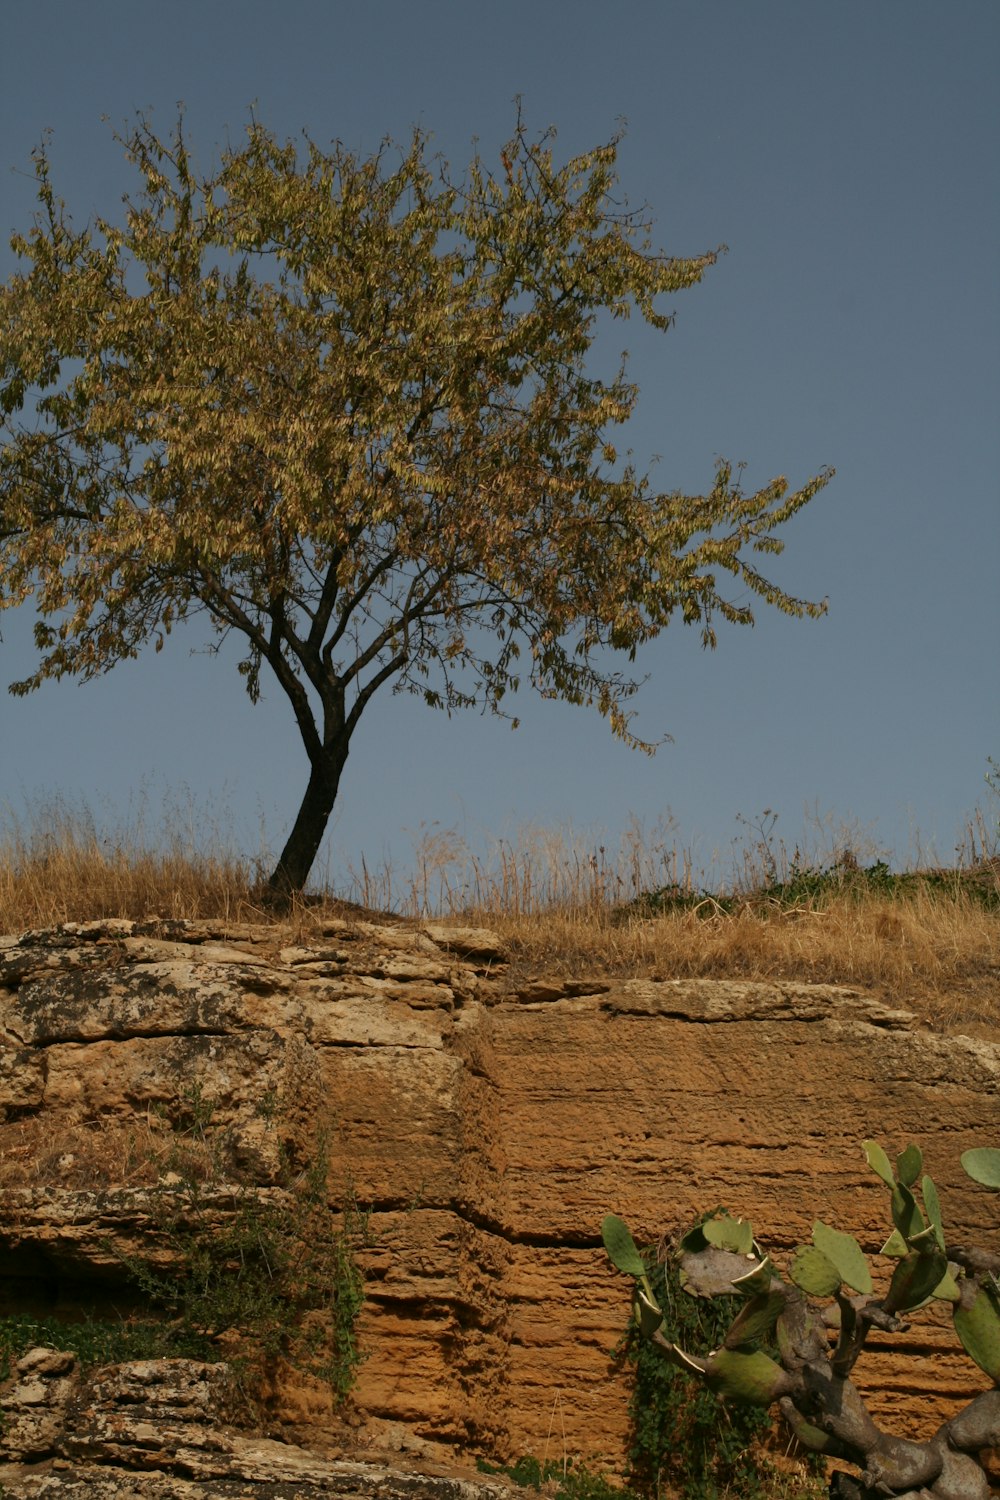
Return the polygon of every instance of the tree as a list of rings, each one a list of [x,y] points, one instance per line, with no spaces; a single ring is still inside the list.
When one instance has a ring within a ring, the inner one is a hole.
[[[256,702],[264,663],[290,702],[310,766],[305,796],[269,884],[278,899],[303,888],[332,810],[354,733],[371,697],[386,684],[448,711],[475,705],[502,713],[522,677],[544,695],[597,707],[624,741],[651,750],[632,733],[627,703],[638,684],[614,666],[608,651],[634,654],[677,615],[715,645],[714,618],[751,624],[753,595],[793,616],[818,615],[825,606],[791,597],[757,571],[752,554],[782,550],[775,531],[819,491],[827,471],[792,492],[783,478],[750,495],[724,462],[705,496],[662,493],[610,440],[638,400],[624,360],[602,378],[588,359],[602,313],[624,319],[633,309],[659,331],[672,323],[661,298],[698,282],[717,254],[679,260],[652,251],[646,216],[615,201],[617,140],[556,166],[550,133],[530,140],[520,119],[494,173],[476,156],[458,181],[421,136],[362,160],[341,145],[281,144],[256,121],[210,176],[197,175],[180,125],[165,142],[140,118],[123,145],[142,183],[118,224],[100,219],[78,231],[53,190],[46,146],[34,153],[39,208],[31,231],[11,242],[26,267],[1,289],[0,609],[34,601],[39,666],[10,690],[23,695],[48,678],[98,676],[201,612],[222,638],[235,630],[246,642],[240,669]],[[739,601],[719,592],[720,572],[742,585]]]
[[[832,1500],[922,1500],[985,1500],[992,1493],[981,1455],[1000,1447],[1000,1253],[946,1240],[939,1197],[932,1177],[922,1173],[922,1152],[911,1143],[892,1164],[881,1146],[871,1140],[863,1143],[868,1163],[889,1190],[893,1229],[879,1253],[896,1261],[884,1292],[876,1296],[869,1262],[856,1238],[817,1220],[809,1243],[795,1249],[786,1281],[756,1243],[750,1223],[718,1210],[682,1236],[674,1251],[684,1289],[696,1297],[745,1299],[718,1348],[703,1356],[682,1349],[667,1334],[665,1316],[652,1291],[646,1262],[621,1218],[608,1214],[601,1227],[606,1251],[616,1268],[635,1278],[634,1322],[667,1361],[697,1378],[720,1398],[765,1408],[776,1405],[796,1438],[806,1449],[852,1464],[860,1473],[833,1472],[828,1488]],[[851,1375],[873,1328],[883,1335],[907,1331],[906,1316],[935,1299],[951,1305],[954,1328],[963,1349],[992,1383],[924,1442],[887,1434],[876,1425]],[[989,1189],[1000,1189],[1000,1148],[983,1147],[966,1150],[960,1159],[967,1176]]]

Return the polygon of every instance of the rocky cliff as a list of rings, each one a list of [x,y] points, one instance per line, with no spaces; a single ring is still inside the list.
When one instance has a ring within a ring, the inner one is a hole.
[[[495,1481],[463,1478],[424,1464],[422,1470],[366,1461],[335,1459],[289,1444],[246,1434],[231,1425],[234,1392],[227,1366],[180,1359],[128,1362],[84,1374],[71,1354],[36,1347],[23,1354],[4,1390],[5,1421],[0,1448],[0,1492],[9,1500],[67,1500],[75,1495],[90,1500],[318,1500],[335,1495],[347,1500],[510,1500],[511,1488]]]
[[[329,1388],[276,1363],[267,1414],[272,1433],[328,1451],[330,1444],[508,1456],[524,1453],[622,1458],[628,1377],[610,1358],[626,1317],[628,1289],[599,1250],[599,1220],[612,1209],[650,1239],[719,1204],[752,1218],[759,1240],[777,1252],[807,1237],[815,1216],[853,1230],[871,1253],[885,1240],[885,1192],[865,1167],[859,1141],[873,1135],[893,1150],[918,1140],[956,1237],[983,1238],[983,1195],[959,1171],[959,1152],[997,1133],[1000,1045],[923,1029],[909,1013],[845,988],[784,983],[588,979],[510,982],[496,940],[486,932],[331,921],[294,944],[271,927],[103,921],[0,939],[0,1311],[48,1309],[69,1318],[90,1305],[122,1306],[124,1268],[143,1258],[169,1269],[170,1254],[150,1205],[177,1174],[168,1143],[216,1132],[235,1182],[280,1200],[290,1167],[302,1175],[323,1149],[332,1204],[364,1209],[362,1362],[345,1427],[336,1428]],[[876,1342],[859,1373],[875,1413],[902,1431],[929,1430],[982,1386],[946,1322],[921,1315],[905,1337]],[[234,1201],[213,1178],[221,1224]]]

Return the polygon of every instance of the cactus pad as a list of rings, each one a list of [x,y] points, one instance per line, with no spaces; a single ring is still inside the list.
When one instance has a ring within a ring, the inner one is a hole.
[[[735,1349],[768,1337],[772,1332],[785,1306],[786,1299],[784,1289],[777,1289],[754,1297],[741,1309],[726,1335],[723,1345],[728,1349]]]
[[[982,1286],[969,1307],[956,1306],[954,1313],[954,1324],[962,1345],[973,1360],[993,1381],[995,1385],[1000,1386],[1000,1310],[996,1295],[990,1287]]]
[[[750,1221],[731,1217],[729,1214],[707,1219],[701,1227],[708,1243],[717,1248],[742,1255],[751,1254],[753,1247],[753,1233]]]
[[[936,1241],[940,1249],[945,1250],[945,1241],[940,1202],[935,1184],[929,1175],[924,1175],[922,1182],[922,1196],[927,1216],[934,1229]]]
[[[971,1149],[963,1153],[960,1159],[966,1174],[978,1183],[993,1188],[1000,1189],[1000,1149],[984,1147]]]
[[[641,1287],[637,1287],[635,1297],[635,1310],[641,1333],[646,1337],[650,1338],[662,1325],[664,1316],[663,1312],[653,1297],[648,1295]]]
[[[920,1174],[923,1162],[922,1154],[919,1148],[911,1142],[897,1158],[897,1170],[900,1182],[907,1187],[912,1187]]]
[[[791,1383],[788,1374],[773,1359],[761,1352],[750,1353],[724,1348],[709,1358],[704,1382],[718,1395],[733,1401],[767,1407],[788,1389]]]
[[[868,1294],[873,1290],[871,1275],[866,1258],[857,1240],[851,1235],[832,1228],[817,1220],[813,1226],[813,1241],[815,1246],[834,1267],[842,1281],[859,1293]]]
[[[899,1261],[893,1274],[888,1293],[883,1303],[884,1310],[889,1313],[901,1313],[914,1310],[932,1296],[948,1270],[947,1257],[936,1249],[929,1252],[911,1251]]]
[[[602,1239],[609,1258],[617,1269],[627,1274],[642,1278],[647,1270],[626,1224],[617,1216],[612,1214],[607,1216],[602,1220],[601,1231]]]
[[[839,1271],[821,1250],[812,1245],[798,1247],[794,1255],[790,1269],[791,1280],[803,1291],[812,1296],[832,1296],[840,1287],[842,1278]]]
[[[888,1157],[883,1149],[877,1142],[869,1140],[863,1143],[863,1147],[868,1164],[872,1168],[888,1187],[894,1188],[896,1184],[893,1169]]]
[[[906,1241],[911,1244],[913,1237],[921,1234],[928,1226],[912,1192],[904,1185],[900,1184],[893,1188],[891,1199],[891,1210],[894,1224]]]

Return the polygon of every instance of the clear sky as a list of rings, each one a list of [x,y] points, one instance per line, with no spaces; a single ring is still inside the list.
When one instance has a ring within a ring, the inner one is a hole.
[[[633,816],[650,825],[671,811],[682,839],[706,859],[767,806],[780,812],[778,830],[794,843],[808,807],[862,824],[902,861],[915,831],[947,861],[1000,746],[1000,298],[997,273],[1000,242],[1000,5],[994,0],[619,0],[614,7],[591,0],[119,0],[6,0],[0,7],[0,277],[14,270],[6,232],[27,227],[34,207],[29,152],[50,129],[55,185],[80,223],[95,211],[111,218],[132,177],[112,134],[142,109],[167,134],[182,100],[195,157],[207,168],[227,140],[238,141],[251,109],[278,135],[309,134],[365,153],[421,124],[458,170],[478,146],[490,158],[512,131],[517,94],[532,131],[554,124],[566,155],[602,142],[627,121],[619,168],[629,199],[650,204],[662,248],[680,256],[730,246],[700,286],[675,298],[676,326],[664,337],[625,327],[642,401],[627,435],[639,461],[658,454],[660,487],[706,490],[718,455],[745,462],[751,486],[784,473],[795,487],[829,464],[837,478],[785,531],[786,554],[771,561],[777,580],[799,596],[830,599],[824,620],[796,622],[760,609],[756,629],[723,629],[714,655],[678,625],[644,653],[639,732],[674,736],[651,761],[625,749],[596,714],[521,696],[521,730],[471,714],[449,720],[404,695],[374,702],[352,748],[324,861],[330,875],[388,856],[401,869],[420,827],[504,836],[523,824],[568,825],[614,842]],[[142,797],[189,802],[248,854],[279,847],[305,785],[306,763],[285,699],[275,688],[253,709],[229,655],[211,656],[192,626],[96,684],[50,683],[29,699],[0,698],[0,802],[17,812],[54,796],[88,804],[100,820],[126,816]],[[24,610],[0,618],[2,683],[31,670],[30,616]]]

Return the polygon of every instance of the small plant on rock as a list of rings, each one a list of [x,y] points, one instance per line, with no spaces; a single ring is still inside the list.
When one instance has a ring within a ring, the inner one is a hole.
[[[231,1133],[214,1125],[214,1107],[196,1087],[181,1096],[187,1108],[178,1121],[182,1139],[167,1161],[173,1168],[150,1193],[150,1217],[156,1240],[169,1256],[167,1267],[140,1256],[122,1257],[130,1281],[153,1307],[166,1314],[177,1335],[224,1350],[237,1372],[252,1377],[279,1358],[325,1382],[339,1401],[350,1391],[361,1359],[354,1328],[365,1296],[354,1250],[367,1239],[368,1216],[353,1206],[335,1213],[328,1200],[329,1140],[320,1131],[307,1170],[296,1174],[283,1152],[278,1187],[269,1189],[247,1180],[234,1163]]]
[[[776,1405],[805,1449],[852,1464],[859,1472],[835,1471],[828,1486],[832,1500],[986,1500],[991,1492],[982,1452],[1000,1445],[1000,1254],[946,1242],[938,1194],[917,1147],[909,1144],[893,1165],[880,1145],[869,1140],[864,1147],[868,1163],[888,1188],[893,1229],[880,1253],[896,1261],[886,1293],[876,1296],[868,1260],[854,1237],[816,1220],[811,1243],[796,1248],[785,1280],[755,1241],[750,1223],[719,1210],[682,1237],[675,1255],[685,1291],[702,1298],[741,1296],[742,1301],[719,1346],[706,1355],[693,1354],[663,1335],[664,1313],[651,1284],[648,1267],[623,1220],[612,1214],[604,1219],[601,1236],[615,1267],[635,1278],[634,1315],[642,1333],[668,1362],[692,1375],[721,1399],[766,1409]],[[955,1331],[968,1355],[993,1383],[924,1443],[881,1432],[850,1376],[873,1328],[889,1334],[907,1329],[905,1318],[935,1298],[951,1304]],[[963,1153],[962,1164],[968,1175],[984,1186],[1000,1189],[1000,1149],[980,1148]]]

